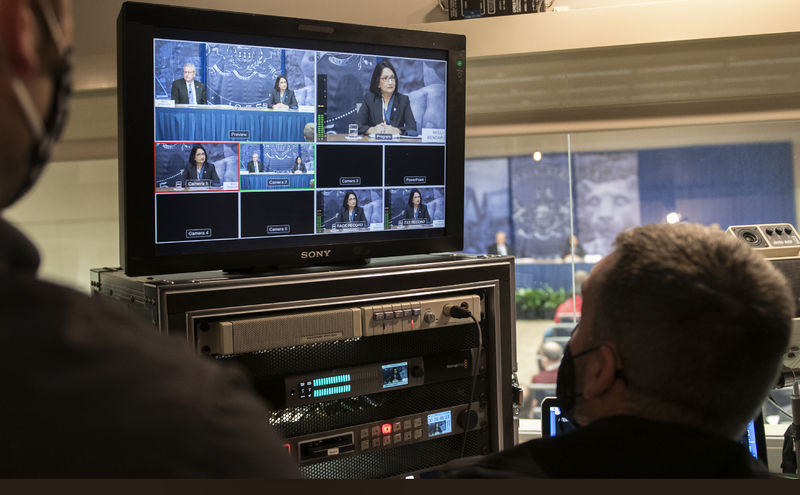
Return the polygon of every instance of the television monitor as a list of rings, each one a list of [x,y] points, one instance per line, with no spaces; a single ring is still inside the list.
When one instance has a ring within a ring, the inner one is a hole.
[[[121,265],[128,276],[212,270],[251,271],[280,266],[357,262],[376,257],[456,251],[463,245],[465,42],[464,36],[290,18],[126,2],[118,15],[118,87],[120,239]]]

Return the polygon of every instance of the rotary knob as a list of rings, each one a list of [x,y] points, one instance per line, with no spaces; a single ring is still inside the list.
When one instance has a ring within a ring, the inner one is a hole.
[[[426,323],[433,323],[436,319],[436,315],[429,311],[428,311],[424,314],[423,318]]]

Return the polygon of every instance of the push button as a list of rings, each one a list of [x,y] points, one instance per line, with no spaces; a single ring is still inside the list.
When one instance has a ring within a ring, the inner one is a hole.
[[[363,440],[365,438],[369,438],[369,428],[364,428],[362,429],[361,430],[360,436]]]
[[[362,440],[361,443],[361,450],[368,450],[369,448],[370,443],[369,440]]]
[[[390,436],[392,435],[386,435],[388,436],[384,436],[382,442],[383,446],[386,446],[391,444],[392,437]]]
[[[394,443],[397,444],[402,442],[402,435],[401,433],[397,433],[395,434],[394,435]]]
[[[411,431],[407,431],[403,433],[404,437],[405,442],[406,441],[410,441],[412,438],[412,433]]]
[[[422,436],[422,430],[420,429],[416,429],[414,432],[414,439],[420,439]]]

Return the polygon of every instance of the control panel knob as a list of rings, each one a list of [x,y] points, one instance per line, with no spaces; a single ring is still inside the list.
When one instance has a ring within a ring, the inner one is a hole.
[[[785,227],[784,230],[787,235],[791,234],[793,230],[793,229],[789,227]]]
[[[468,431],[475,427],[478,422],[478,415],[476,411],[470,409],[469,411],[465,410],[460,413],[457,418],[457,424],[463,429]]]
[[[773,229],[771,228],[766,228],[765,231],[767,235],[771,236],[773,233]]]
[[[776,234],[781,235],[783,233],[783,229],[779,227],[776,227],[775,230]]]
[[[431,323],[435,322],[436,318],[436,315],[429,311],[424,314],[423,318],[426,323]]]

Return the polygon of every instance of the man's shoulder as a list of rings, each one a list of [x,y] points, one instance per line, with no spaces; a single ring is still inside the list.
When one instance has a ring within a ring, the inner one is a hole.
[[[0,453],[0,475],[71,473],[70,476],[121,476],[125,474],[159,476],[265,475],[271,468],[263,462],[267,452],[276,454],[277,440],[263,425],[265,404],[253,394],[243,373],[194,354],[183,340],[156,335],[151,325],[127,315],[105,301],[50,283],[28,277],[15,277],[0,284],[0,309],[4,316],[0,344],[10,350],[0,364],[0,372],[15,378],[7,383],[3,391],[14,399],[14,408],[0,408],[0,420],[16,427],[4,437],[8,453],[14,452],[14,459]],[[293,475],[285,464],[274,462],[273,475]],[[216,460],[206,450],[221,452],[226,458]],[[36,449],[47,441],[46,452]]]
[[[542,441],[538,439],[526,442],[496,453],[485,456],[478,456],[454,460],[428,473],[426,477],[437,478],[544,478],[549,476],[536,461],[533,456],[533,452]]]
[[[478,458],[450,463],[436,471],[439,477],[471,478],[476,477],[499,478],[522,477],[587,478],[733,478],[762,477],[764,473],[744,447],[730,440],[668,424],[633,417],[619,416],[599,420],[585,427],[554,437],[531,440],[501,452]]]

